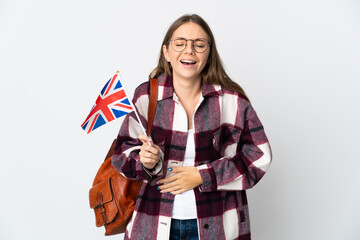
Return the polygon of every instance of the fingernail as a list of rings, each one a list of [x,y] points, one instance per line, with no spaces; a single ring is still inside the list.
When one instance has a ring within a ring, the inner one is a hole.
[[[172,171],[173,169],[172,168],[168,168],[168,171]]]
[[[155,189],[160,190],[160,188],[158,187]]]
[[[169,192],[170,195],[173,195],[171,194],[173,193]]]

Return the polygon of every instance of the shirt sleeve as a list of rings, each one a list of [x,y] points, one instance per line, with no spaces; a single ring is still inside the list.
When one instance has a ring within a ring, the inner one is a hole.
[[[112,158],[112,163],[113,167],[126,177],[133,180],[149,180],[162,172],[163,160],[163,152],[161,152],[160,160],[153,169],[146,169],[141,163],[139,154],[142,143],[138,138],[139,134],[144,134],[140,125],[137,120],[135,113],[133,112],[127,114],[123,122],[118,135],[114,154]],[[140,87],[134,92],[134,104],[138,111],[138,114],[141,120],[142,126],[147,126],[147,112],[149,101],[149,95]]]
[[[239,130],[238,142],[226,146],[225,152],[226,154],[221,158],[206,164],[201,165],[197,167],[203,181],[202,185],[198,186],[200,191],[205,192],[223,190],[230,191],[245,190],[252,187],[262,178],[269,167],[272,159],[271,149],[263,127],[255,111],[249,103],[243,112],[243,120],[238,122],[242,122],[241,131]]]

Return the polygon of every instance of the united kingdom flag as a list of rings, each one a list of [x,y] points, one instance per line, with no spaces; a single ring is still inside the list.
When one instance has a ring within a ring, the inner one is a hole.
[[[88,133],[105,124],[115,119],[123,116],[129,113],[134,110],[133,106],[127,96],[124,88],[117,73],[107,82],[97,99],[95,104],[92,108],[89,115],[81,126]]]

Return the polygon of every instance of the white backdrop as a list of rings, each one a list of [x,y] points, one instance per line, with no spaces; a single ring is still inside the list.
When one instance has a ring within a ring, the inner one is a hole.
[[[209,24],[214,32],[220,54],[230,76],[245,88],[264,125],[273,149],[273,163],[265,177],[255,188],[248,191],[253,240],[336,240],[360,240],[360,193],[358,172],[360,168],[358,151],[360,146],[359,133],[360,110],[359,106],[360,54],[360,2],[356,0],[337,0],[213,1],[209,0],[189,1],[122,1],[64,0],[60,1],[38,0],[0,0],[0,54],[1,104],[2,108],[0,142],[1,149],[0,188],[0,239],[43,239],[47,240],[82,239],[104,239],[103,230],[95,227],[93,213],[88,204],[88,192],[94,176],[121,124],[121,120],[114,121],[87,135],[80,127],[104,84],[119,69],[131,95],[136,86],[145,81],[150,71],[155,67],[162,39],[169,25],[183,13],[199,13]],[[122,239],[121,235],[106,239]]]

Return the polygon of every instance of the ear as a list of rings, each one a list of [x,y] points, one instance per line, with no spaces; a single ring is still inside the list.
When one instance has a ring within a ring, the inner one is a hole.
[[[163,45],[162,49],[163,51],[164,56],[167,62],[171,62],[170,61],[168,54],[168,50],[166,45]]]

